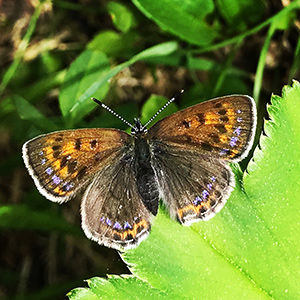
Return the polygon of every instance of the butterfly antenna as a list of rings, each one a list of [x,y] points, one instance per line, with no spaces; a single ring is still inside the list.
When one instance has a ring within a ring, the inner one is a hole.
[[[165,105],[156,112],[144,126],[145,127],[147,127],[161,112],[174,101],[183,93],[184,93],[184,92],[183,88],[182,90],[174,95]]]
[[[122,121],[130,127],[133,128],[135,127],[131,124],[117,113],[97,99],[96,98],[92,98],[92,100],[105,109],[111,113]]]

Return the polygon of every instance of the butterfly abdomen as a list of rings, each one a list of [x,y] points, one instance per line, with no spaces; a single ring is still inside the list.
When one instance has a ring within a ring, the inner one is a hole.
[[[151,165],[151,158],[149,146],[148,142],[143,138],[137,138],[135,141],[134,166],[137,183],[138,190],[143,200],[144,205],[148,208],[153,215],[157,215],[159,200],[159,191],[158,186],[154,172],[154,171]]]

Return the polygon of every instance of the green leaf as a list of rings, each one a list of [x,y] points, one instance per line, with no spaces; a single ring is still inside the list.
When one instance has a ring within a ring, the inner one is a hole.
[[[110,56],[117,56],[121,54],[128,53],[133,49],[135,38],[136,40],[136,34],[130,32],[126,34],[120,34],[110,30],[106,30],[108,31],[103,31],[96,35],[92,41],[88,44],[87,48],[91,50],[95,50],[100,51]]]
[[[163,0],[159,1],[147,0],[133,0],[133,3],[149,18],[157,24],[163,29],[172,33],[173,34],[190,43],[198,45],[210,45],[214,39],[219,36],[218,32],[213,26],[208,24],[205,20],[208,14],[212,13],[214,9],[214,4],[212,0],[197,0],[193,1],[183,0]]]
[[[118,29],[123,32],[127,32],[133,27],[136,25],[133,14],[130,11],[125,5],[113,1],[109,1],[107,5],[108,12],[110,13],[113,22],[117,29]]]
[[[164,56],[157,56],[146,59],[144,60],[147,62],[154,65],[162,65],[177,66],[181,66],[183,61],[183,57],[186,57],[183,55],[184,54],[177,51],[167,56],[163,55]]]
[[[153,287],[161,291],[165,291],[174,298],[186,297],[188,299],[197,299],[200,293],[202,299],[266,299],[268,298],[264,291],[260,290],[240,268],[223,253],[222,249],[216,248],[213,241],[195,227],[186,228],[175,222],[170,220],[169,216],[160,212],[154,225],[150,238],[140,245],[137,249],[126,252],[122,257],[129,265],[133,274],[139,278],[145,280]],[[226,226],[225,229],[219,228],[215,229],[221,231],[226,240]]]
[[[68,223],[61,217],[57,216],[57,214],[52,213],[48,211],[34,210],[29,207],[25,205],[7,205],[5,206],[0,206],[0,228],[20,230],[36,230],[41,231],[50,232],[54,231],[63,233],[72,234],[79,236],[83,236],[83,235],[80,229]]]
[[[244,179],[244,187],[238,182],[225,207],[212,219],[206,222],[200,222],[190,227],[185,227],[170,219],[161,207],[149,237],[137,247],[122,254],[123,258],[136,278],[144,281],[153,288],[171,299],[244,299],[300,299],[300,263],[299,259],[300,237],[299,224],[300,198],[299,194],[300,184],[299,174],[300,166],[300,129],[298,122],[300,111],[300,83],[294,82],[293,87],[284,87],[282,98],[277,96],[272,96],[272,104],[268,109],[271,120],[266,122],[265,127],[266,136],[262,136],[260,142],[261,148],[257,148]],[[98,299],[108,290],[102,283],[97,283]],[[118,284],[116,289],[111,289],[110,298],[118,298],[118,287],[126,283]],[[139,288],[137,283],[132,282],[130,295],[135,295]],[[151,289],[146,287],[142,293],[147,294]],[[109,285],[109,280],[105,283]]]
[[[94,102],[89,99],[91,97],[102,99],[107,91],[108,89],[108,80],[117,74],[126,67],[140,60],[146,59],[150,57],[162,55],[167,55],[172,53],[176,50],[178,46],[176,42],[167,42],[152,47],[145,50],[132,57],[131,59],[119,65],[108,71],[108,64],[106,56],[103,53],[95,51],[87,50],[81,54],[71,66],[66,78],[59,98],[61,110],[65,117],[73,119],[82,117],[92,110],[95,106]],[[99,70],[99,74],[94,74]]]
[[[176,51],[178,49],[178,45],[177,42],[171,41],[172,42],[167,42],[156,45],[145,50],[136,55],[129,60],[130,64],[131,64],[139,60],[147,59],[153,57],[160,56],[164,56],[169,55]]]
[[[261,20],[263,16],[265,9],[265,5],[263,0],[216,0],[216,4],[220,13],[227,23],[229,23],[235,30],[241,31],[247,28],[247,24],[254,24]]]
[[[129,275],[124,275],[122,276],[109,276],[108,280],[100,278],[95,277],[88,280],[89,289],[83,289],[81,288],[72,290],[68,295],[72,300],[109,299],[107,300],[114,299],[163,299],[165,295],[150,286],[145,282],[134,277]],[[136,288],[132,289],[133,285]]]
[[[107,57],[104,53],[96,51],[86,50],[72,63],[68,71],[61,89],[59,97],[60,108],[64,117],[69,119],[78,121],[95,108],[95,103],[89,98],[92,96],[102,99],[108,91],[109,85],[108,81],[103,82],[102,79],[106,75],[110,68],[109,61]]]
[[[44,132],[53,131],[53,130],[57,130],[57,128],[56,124],[46,117],[40,112],[32,105],[30,103],[20,96],[15,95],[14,97],[13,95],[13,100],[18,113],[21,119],[29,121],[36,127],[40,129]]]
[[[299,172],[300,168],[300,129],[299,125],[300,107],[300,86],[299,82],[294,82],[292,87],[287,86],[283,89],[282,98],[278,96],[272,96],[272,105],[268,107],[271,120],[267,121],[264,128],[266,136],[263,136],[260,141],[261,149],[257,149],[254,155],[254,160],[249,166],[249,175],[245,180],[245,188],[249,190],[249,196],[256,211],[258,216],[264,223],[273,239],[274,245],[278,252],[277,256],[271,255],[270,263],[273,259],[277,262],[267,266],[260,271],[265,277],[264,284],[266,289],[273,289],[274,298],[281,299],[298,299],[300,296],[300,283],[299,279],[300,273],[299,251],[300,247],[299,215],[300,209],[300,198],[299,194],[300,186]]]
[[[197,58],[189,56],[188,59],[187,64],[189,69],[194,69],[198,70],[209,71],[217,67],[217,63],[214,61],[210,59],[202,58]]]
[[[95,300],[99,299],[98,295],[94,294],[92,290],[91,289],[83,288],[76,288],[78,289],[74,289],[67,294],[68,297],[73,300]]]

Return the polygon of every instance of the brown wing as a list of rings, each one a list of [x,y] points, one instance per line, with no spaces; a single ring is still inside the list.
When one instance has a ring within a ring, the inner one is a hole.
[[[114,158],[119,156],[123,152],[132,145],[132,138],[125,132],[114,129],[78,129],[55,132],[39,136],[27,142],[23,146],[23,157],[25,164],[37,187],[40,193],[50,200],[56,202],[63,202],[68,200],[83,186],[90,180],[90,178],[110,163]]]
[[[142,197],[138,190],[135,172],[134,171],[134,161],[129,151],[122,156],[122,158],[117,158],[112,161],[110,165],[100,171],[96,176],[85,192],[81,206],[82,222],[82,226],[86,235],[93,240],[100,244],[120,250],[134,248],[143,240],[147,237],[150,231],[153,216],[144,204]]]
[[[234,176],[226,161],[206,155],[199,154],[195,151],[189,151],[168,145],[155,144],[155,141],[152,145],[154,150],[152,159],[154,168],[162,196],[162,200],[167,206],[171,216],[182,224],[187,225],[200,220],[207,220],[214,216],[224,205],[234,187]]]
[[[179,147],[196,151],[200,153],[214,155],[230,161],[238,161],[245,157],[252,146],[256,125],[256,111],[255,104],[252,98],[248,96],[238,95],[232,95],[218,98],[186,108],[167,117],[156,123],[149,131],[149,138],[158,141]]]

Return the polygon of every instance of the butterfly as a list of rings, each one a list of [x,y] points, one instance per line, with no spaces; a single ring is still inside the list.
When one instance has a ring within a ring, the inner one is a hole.
[[[82,227],[87,237],[103,245],[120,250],[134,248],[149,235],[154,218],[158,214],[159,200],[162,199],[172,218],[185,225],[201,220],[208,220],[221,210],[233,189],[235,184],[234,176],[228,162],[237,162],[245,158],[252,146],[256,125],[256,109],[254,100],[250,96],[240,95],[233,95],[218,98],[186,108],[170,115],[157,122],[148,130],[147,126],[161,110],[143,126],[140,119],[134,119],[134,126],[113,112],[131,127],[131,134],[120,130],[103,128],[66,130],[41,135],[26,142],[22,149],[24,162],[40,193],[51,201],[63,203],[75,196],[82,188],[86,188],[81,205]],[[111,111],[107,106],[93,98],[101,106]],[[176,99],[173,97],[163,108]]]

